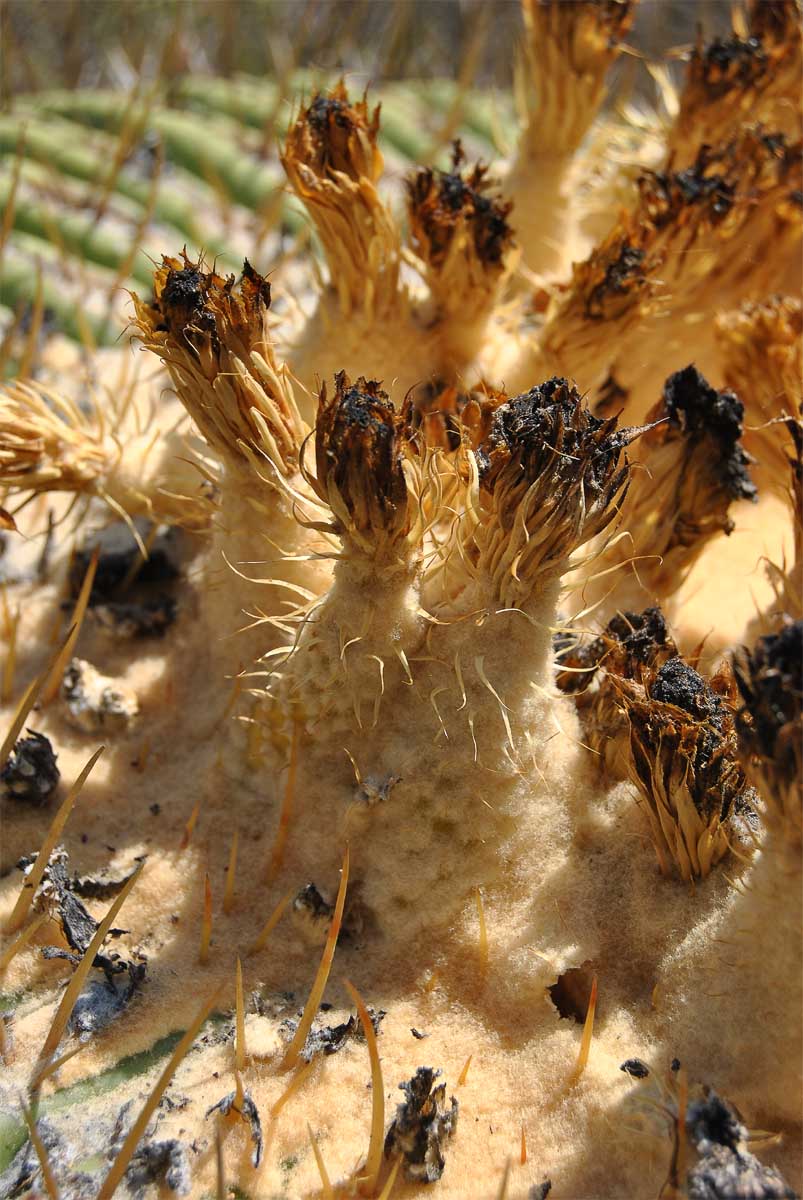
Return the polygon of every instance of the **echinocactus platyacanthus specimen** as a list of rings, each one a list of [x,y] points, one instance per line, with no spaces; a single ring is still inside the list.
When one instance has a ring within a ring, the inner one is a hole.
[[[469,164],[458,142],[447,168],[417,167],[405,183],[407,227],[382,188],[381,111],[339,84],[300,102],[281,150],[288,181],[313,222],[328,269],[310,316],[298,325],[270,309],[283,284],[246,261],[237,276],[189,254],[167,254],[133,305],[133,330],[183,407],[155,437],[136,394],[110,414],[22,378],[0,395],[0,480],[4,529],[28,528],[16,503],[47,493],[88,500],[67,623],[50,645],[52,583],[11,584],[4,614],[33,682],[11,701],[1,769],[14,860],[2,886],[4,992],[18,998],[2,1039],[12,1085],[8,1194],[35,1187],[102,1196],[237,1188],[251,1196],[440,1195],[462,1197],[714,1195],[737,1180],[758,1195],[791,1195],[779,1173],[748,1150],[749,1128],[788,1134],[775,1159],[791,1178],[800,1167],[800,589],[788,558],[769,564],[775,592],[753,629],[747,602],[732,667],[716,658],[729,641],[713,614],[692,615],[688,586],[709,563],[726,563],[726,590],[747,590],[719,552],[768,511],[763,492],[800,495],[797,267],[801,233],[797,11],[793,3],[752,4],[743,35],[694,48],[661,159],[648,149],[614,179],[597,168],[606,76],[632,23],[634,4],[526,0],[522,138],[510,165]],[[102,506],[131,523],[134,550],[113,573],[108,546],[87,528]],[[184,560],[160,574],[156,544],[164,525],[185,530]]]

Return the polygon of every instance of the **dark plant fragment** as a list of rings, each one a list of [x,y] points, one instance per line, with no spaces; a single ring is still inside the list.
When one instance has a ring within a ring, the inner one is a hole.
[[[46,736],[28,728],[25,736],[16,742],[8,759],[0,772],[0,781],[3,797],[41,806],[46,803],[59,783],[60,773],[57,764],[57,757],[50,741]]]
[[[590,414],[576,388],[566,379],[554,377],[495,408],[488,437],[476,452],[484,517],[474,535],[480,560],[488,564],[497,598],[511,605],[524,601],[537,585],[565,572],[572,553],[590,539],[602,533],[618,513],[627,489],[630,465],[623,451],[642,431],[638,429],[617,429],[616,417],[602,420]]]
[[[255,1168],[260,1165],[263,1149],[263,1139],[261,1121],[257,1107],[249,1092],[244,1092],[238,1100],[236,1091],[227,1095],[220,1101],[208,1109],[206,1113],[207,1118],[215,1111],[226,1117],[232,1111],[238,1114],[249,1126],[253,1145],[252,1164]]]
[[[409,511],[407,483],[402,465],[402,451],[408,435],[405,423],[378,382],[359,377],[354,385],[342,370],[335,377],[335,389],[330,399],[325,385],[321,389],[315,433],[316,477],[309,480],[321,499],[328,503],[334,514],[337,531],[350,536],[366,548],[377,549],[382,543],[392,546],[408,532],[412,517]]]
[[[62,847],[57,847],[52,854],[36,897],[35,903],[40,910],[47,911],[59,924],[70,951],[55,947],[45,947],[42,952],[46,958],[62,958],[76,965],[87,950],[98,928],[98,924],[81,902],[76,893],[75,883],[68,875],[69,861],[67,851]],[[115,952],[108,954],[99,951],[93,962],[94,967],[103,971],[111,992],[104,1004],[119,1004],[120,1009],[128,1002],[145,977],[146,963],[128,961]],[[115,976],[128,973],[127,987],[121,995],[115,984]],[[33,865],[35,855],[21,859],[18,865],[24,870]],[[124,931],[111,928],[109,937],[120,936]],[[90,1006],[90,1000],[86,999],[85,1007]],[[121,882],[122,887],[130,875]]]
[[[686,1116],[686,1131],[699,1159],[688,1172],[686,1181],[688,1200],[795,1200],[795,1193],[775,1168],[763,1165],[747,1148],[748,1131],[739,1118],[735,1109],[712,1089],[707,1087],[702,1100],[690,1102]]]
[[[91,609],[92,615],[99,625],[116,638],[125,639],[148,637],[162,637],[175,620],[177,609],[176,603],[170,596],[162,596],[142,603],[109,602],[96,605]]]
[[[411,1181],[434,1182],[441,1178],[445,1165],[443,1153],[445,1143],[456,1131],[459,1104],[453,1096],[450,1100],[450,1107],[446,1106],[446,1083],[433,1086],[441,1071],[421,1066],[410,1080],[399,1085],[405,1096],[405,1101],[397,1107],[396,1115],[387,1132],[384,1148],[385,1157],[403,1154],[405,1175]]]
[[[193,1188],[188,1145],[179,1139],[143,1142],[136,1149],[126,1173],[126,1181],[134,1196],[139,1200],[145,1197],[150,1186],[163,1184],[171,1191],[185,1196]]]
[[[643,1061],[637,1058],[633,1058],[627,1060],[620,1065],[620,1070],[635,1079],[643,1079],[648,1077],[650,1073],[649,1068]]]
[[[458,229],[464,227],[468,232],[473,250],[480,264],[489,268],[500,267],[505,252],[512,242],[513,234],[507,220],[512,208],[512,202],[505,202],[495,193],[496,185],[488,176],[488,166],[479,162],[470,170],[465,167],[465,156],[460,140],[453,142],[451,168],[448,172],[422,166],[407,182],[407,195],[413,244],[426,263],[436,269],[442,265],[448,254]]]
[[[334,1025],[314,1024],[299,1055],[309,1063],[317,1054],[331,1055],[340,1051],[351,1040],[364,1041],[364,1032],[357,1014],[350,1014],[346,1021]],[[280,1023],[280,1032],[288,1041],[292,1040],[298,1025],[298,1018],[287,1018]],[[379,1033],[380,1025],[386,1014],[384,1010],[376,1010],[370,1006],[366,1006],[375,1034]]]
[[[668,875],[672,860],[684,880],[705,876],[730,848],[726,828],[730,825],[730,837],[737,832],[732,819],[745,800],[749,805],[752,794],[737,756],[737,743],[732,711],[721,694],[730,686],[727,672],[706,681],[677,655],[656,670],[647,670],[642,681],[615,679],[623,706],[630,721],[631,776],[641,792],[661,870]]]
[[[787,618],[779,632],[759,639],[752,651],[743,648],[733,655],[733,669],[742,704],[736,715],[736,725],[741,753],[747,770],[774,817],[786,820],[799,837],[803,819],[801,808],[801,788],[803,784],[803,620],[793,621]]]

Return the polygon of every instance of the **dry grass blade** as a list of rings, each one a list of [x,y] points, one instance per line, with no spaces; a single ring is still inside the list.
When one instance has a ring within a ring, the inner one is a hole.
[[[46,705],[52,701],[58,692],[62,679],[64,668],[72,655],[88,605],[100,555],[100,545],[97,545],[93,553],[75,605],[70,632],[62,649],[57,657],[48,682],[42,692],[42,703]]]
[[[580,1047],[576,1064],[569,1081],[573,1084],[579,1080],[587,1064],[592,1039],[597,998],[597,977],[596,974],[593,978],[587,1011]]]
[[[41,913],[35,917],[29,926],[21,932],[15,940],[0,955],[0,972],[4,971],[15,956],[33,937],[49,918],[49,914]]]
[[[21,1099],[21,1106],[23,1117],[29,1133],[30,1139],[34,1147],[39,1160],[43,1179],[46,1191],[51,1200],[59,1200],[60,1192],[53,1173],[46,1150],[38,1131],[35,1120],[28,1105]]]
[[[204,899],[199,960],[200,964],[204,966],[208,964],[211,938],[213,917],[212,908],[212,893],[208,874],[206,873],[204,883]]]
[[[272,931],[278,923],[290,902],[295,891],[291,888],[281,898],[270,915],[257,938],[248,951],[249,957],[264,948]]]
[[[315,1066],[315,1060],[313,1059],[303,1066],[293,1077],[288,1086],[273,1105],[270,1111],[270,1115],[272,1119],[276,1118],[290,1099],[296,1093],[311,1074]]]
[[[236,992],[235,999],[236,1021],[235,1063],[237,1072],[242,1072],[245,1066],[246,1052],[243,992],[242,969],[240,958],[238,956],[236,966]]]
[[[271,854],[268,876],[269,880],[273,880],[281,869],[292,810],[297,769],[299,732],[297,721],[294,725],[286,785],[275,839]]]
[[[132,874],[100,923],[87,949],[75,970],[62,997],[49,1031],[39,1055],[34,1074],[36,1080],[42,1068],[48,1066],[60,1042],[79,994],[93,965],[94,960],[116,917],[138,880],[144,866],[142,862]]]
[[[344,984],[357,1009],[367,1044],[371,1068],[372,1088],[372,1118],[369,1148],[364,1171],[364,1182],[360,1188],[363,1195],[373,1195],[377,1182],[381,1165],[384,1140],[384,1086],[376,1036],[371,1018],[360,994],[347,978]]]
[[[23,923],[50,859],[51,854],[66,823],[76,799],[95,764],[106,748],[102,745],[88,761],[59,809],[56,813],[32,868],[25,880],[19,897],[5,927],[6,933],[14,933]]]
[[[282,1069],[289,1070],[296,1064],[318,1010],[327,982],[342,921],[349,871],[349,851],[347,847],[344,857],[339,887],[332,919],[318,972],[295,1034],[282,1062]]]
[[[311,1127],[308,1122],[307,1129],[309,1138],[313,1153],[321,1180],[322,1189],[324,1200],[335,1200],[335,1195],[323,1158],[322,1154],[313,1134]]]
[[[6,764],[29,713],[36,701],[40,690],[59,659],[73,632],[72,626],[64,639],[41,674],[33,680],[21,698],[7,735],[0,750],[0,769]]]
[[[239,835],[239,831],[235,829],[232,840],[225,884],[223,904],[223,910],[225,914],[229,914],[233,905],[236,876],[236,871]]]
[[[395,1161],[391,1172],[377,1200],[389,1200],[389,1199],[399,1171],[402,1159],[400,1154]]]
[[[98,1193],[97,1200],[110,1200],[120,1183],[136,1148],[161,1098],[178,1066],[189,1050],[210,1013],[217,999],[217,991],[211,997],[204,1001],[190,1026],[177,1045],[169,1061],[128,1134],[111,1168]]]

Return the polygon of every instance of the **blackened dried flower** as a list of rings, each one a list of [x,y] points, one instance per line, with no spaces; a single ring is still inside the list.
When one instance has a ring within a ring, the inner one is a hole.
[[[297,470],[299,447],[305,433],[287,373],[276,361],[269,333],[270,284],[245,261],[240,281],[206,270],[204,261],[192,262],[184,252],[181,259],[165,257],[154,278],[154,299],[149,305],[135,296],[136,328],[144,346],[163,357],[180,399],[212,448],[232,466],[251,471],[256,448],[281,473],[288,476]]]
[[[662,871],[667,875],[672,861],[685,881],[706,876],[729,849],[727,826],[736,806],[750,794],[738,756],[732,712],[722,696],[680,657],[672,657],[656,671],[649,672],[643,684],[623,679],[617,681],[622,703],[630,722],[631,774],[644,799],[655,849]]]
[[[743,648],[734,655],[733,664],[735,678],[743,704],[735,717],[741,751],[748,774],[768,807],[770,819],[783,822],[791,835],[799,839],[803,830],[803,620],[788,620],[779,632],[759,639],[752,651]]]
[[[453,1096],[447,1108],[445,1082],[434,1086],[440,1072],[428,1067],[420,1067],[410,1080],[399,1085],[405,1096],[405,1101],[397,1107],[397,1112],[386,1136],[384,1150],[386,1158],[400,1153],[404,1159],[404,1172],[409,1180],[422,1182],[434,1182],[440,1179],[445,1167],[444,1144],[456,1131],[459,1105]]]
[[[534,588],[565,572],[572,552],[605,529],[617,514],[627,488],[629,465],[623,450],[641,431],[617,428],[616,417],[601,421],[587,410],[578,391],[565,379],[553,378],[495,409],[489,435],[478,451],[482,519],[474,535],[478,549],[478,564],[490,577],[496,598],[513,606],[533,592]]]
[[[336,531],[360,551],[377,559],[405,559],[409,538],[416,539],[417,523],[416,500],[410,493],[408,476],[414,469],[411,459],[405,460],[404,451],[408,441],[405,423],[378,382],[359,377],[354,385],[342,370],[335,376],[335,388],[330,398],[325,385],[321,389],[315,433],[316,476],[308,479],[316,493],[332,509]]]

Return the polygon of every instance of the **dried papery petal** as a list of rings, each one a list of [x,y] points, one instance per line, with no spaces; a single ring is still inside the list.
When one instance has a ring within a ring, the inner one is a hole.
[[[609,779],[627,778],[630,759],[629,723],[622,704],[617,679],[635,680],[639,684],[678,652],[659,607],[651,607],[641,613],[621,612],[612,618],[601,635],[591,641],[570,643],[558,653],[556,683],[561,690],[574,695],[583,728],[584,741],[599,757],[600,767]]]
[[[411,483],[418,477],[418,464],[404,453],[411,446],[407,427],[379,383],[359,377],[353,386],[344,371],[335,376],[335,389],[330,398],[325,385],[321,389],[315,432],[316,475],[308,479],[319,498],[332,508],[334,528],[350,548],[388,565],[394,560],[405,565],[412,548],[420,541],[421,533],[416,495],[411,491]]]
[[[694,158],[700,145],[718,143],[743,122],[760,121],[766,126],[796,138],[800,136],[801,30],[799,7],[795,1],[777,4],[759,0],[751,6],[748,37],[732,35],[704,44],[701,39],[692,51],[685,84],[680,96],[679,112],[669,136],[669,149],[675,161],[682,164]]]
[[[656,852],[662,871],[667,874],[672,860],[682,879],[704,878],[729,849],[728,823],[738,803],[746,802],[751,793],[737,757],[737,745],[732,713],[720,694],[677,655],[656,671],[647,670],[642,683],[624,679],[616,680],[624,710],[630,722],[631,777],[642,795]]]
[[[376,141],[379,128],[379,105],[371,113],[365,98],[352,104],[342,80],[329,94],[317,94],[308,106],[303,107],[288,133],[281,160],[293,191],[306,207],[320,237],[329,268],[330,286],[336,293],[344,316],[356,311],[376,316],[390,309],[399,296],[400,237],[391,214],[381,200],[376,187],[384,163]]]
[[[609,604],[621,606],[636,597],[667,598],[676,592],[711,539],[734,528],[730,507],[738,500],[756,500],[757,491],[750,477],[750,457],[741,446],[743,405],[735,393],[713,389],[695,367],[691,365],[668,377],[660,403],[648,415],[649,426],[639,445],[640,469],[633,471],[629,491],[623,507],[622,525],[629,535],[608,548],[598,570],[621,566]],[[583,591],[586,602],[611,590],[612,575],[600,577]],[[633,571],[626,570],[632,560]]]
[[[135,296],[135,329],[144,346],[164,359],[178,395],[212,449],[229,465],[250,474],[266,458],[275,470],[288,477],[297,471],[299,450],[306,431],[296,405],[289,376],[276,359],[271,342],[268,323],[270,284],[245,261],[240,281],[206,270],[204,261],[192,262],[184,252],[181,259],[165,257],[155,276],[153,303],[146,303]]]
[[[759,462],[767,465],[776,477],[779,469],[786,471],[787,457],[776,427],[768,424],[778,418],[794,414],[800,409],[803,387],[803,304],[793,296],[773,296],[765,301],[745,303],[739,310],[717,315],[715,327],[726,383],[743,397],[746,405],[746,425],[759,429],[749,429],[749,440],[756,445]]]
[[[780,825],[789,837],[799,841],[803,835],[803,621],[787,619],[779,632],[759,639],[752,651],[744,647],[733,655],[734,674],[743,704],[736,714],[736,727],[745,770],[767,806],[767,816],[770,822]]]
[[[475,388],[464,390],[455,385],[436,379],[414,389],[408,396],[410,425],[416,432],[420,430],[426,444],[448,452],[455,452],[465,443],[475,450],[489,437],[494,415],[498,408],[509,401],[507,394],[482,380]]]
[[[627,486],[629,466],[623,450],[641,431],[616,429],[616,419],[600,420],[589,413],[576,389],[565,379],[553,378],[496,408],[489,436],[478,451],[481,508],[480,521],[473,534],[475,564],[480,575],[487,579],[495,599],[508,606],[518,606],[557,576],[564,575],[573,552],[607,527],[619,511]]]
[[[522,0],[525,34],[526,73],[525,94],[527,121],[524,139],[538,153],[575,151],[580,144],[604,99],[606,74],[617,57],[634,18],[636,5],[633,0],[576,0],[568,4],[561,0]]]
[[[121,509],[129,516],[144,516],[193,529],[208,528],[214,507],[197,489],[190,495],[179,495],[184,487],[171,478],[166,465],[163,477],[154,476],[145,465],[146,447],[153,442],[153,430],[147,438],[123,436],[113,414],[105,419],[101,403],[93,403],[88,412],[70,399],[34,381],[9,383],[0,392],[0,489],[7,489],[10,495],[61,492],[104,499],[118,514]]]

